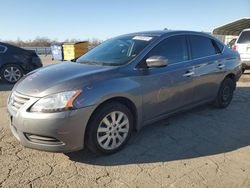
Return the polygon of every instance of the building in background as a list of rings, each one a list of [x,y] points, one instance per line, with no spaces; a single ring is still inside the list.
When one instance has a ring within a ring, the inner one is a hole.
[[[219,27],[214,29],[213,31],[213,35],[214,35],[220,39],[226,44],[227,44],[234,39],[238,37],[242,30],[249,28],[250,28],[250,18],[241,18],[241,19],[231,22]]]

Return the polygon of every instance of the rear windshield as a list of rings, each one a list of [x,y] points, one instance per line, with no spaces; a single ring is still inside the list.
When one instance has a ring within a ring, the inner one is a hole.
[[[245,31],[240,34],[242,35],[240,35],[238,40],[237,43],[250,43],[250,31]]]
[[[5,53],[7,49],[8,48],[2,45],[0,45],[0,53]]]

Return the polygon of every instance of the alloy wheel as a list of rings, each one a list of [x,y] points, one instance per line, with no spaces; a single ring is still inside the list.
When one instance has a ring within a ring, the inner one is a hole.
[[[97,139],[98,143],[103,149],[108,150],[112,150],[118,148],[126,139],[127,138],[130,126],[128,117],[125,113],[118,111],[113,111],[104,117],[98,127],[97,132]]]
[[[18,67],[10,66],[11,67],[6,67],[8,68],[4,69],[3,75],[6,81],[11,82],[9,83],[14,83],[18,81],[22,76],[22,72],[21,71]]]

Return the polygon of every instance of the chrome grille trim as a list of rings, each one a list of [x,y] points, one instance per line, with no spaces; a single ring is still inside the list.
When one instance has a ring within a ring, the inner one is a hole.
[[[10,106],[11,106],[14,111],[18,111],[24,104],[30,100],[31,99],[27,96],[21,94],[14,91],[11,95],[9,101]]]
[[[46,136],[37,135],[26,133],[24,133],[25,137],[31,142],[41,144],[56,145],[63,145],[63,143],[59,140],[55,138]]]

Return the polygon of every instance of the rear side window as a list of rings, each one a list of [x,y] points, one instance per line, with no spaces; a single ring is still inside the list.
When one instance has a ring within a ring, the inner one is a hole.
[[[148,57],[155,56],[162,56],[168,59],[168,63],[171,64],[188,60],[188,53],[186,41],[186,37],[184,36],[174,36],[164,40],[153,49],[151,51],[148,55]]]
[[[224,47],[224,45],[217,41],[213,40],[212,39],[214,47],[217,49],[218,49],[218,53],[221,53],[223,51]],[[236,39],[235,38],[235,40],[236,40]],[[234,40],[234,42],[235,42],[235,41]]]
[[[189,36],[191,48],[192,56],[193,59],[205,57],[221,53],[222,49],[223,51],[223,47],[222,45],[218,46],[218,42],[217,42],[214,40],[207,37],[192,35],[190,36]]]
[[[237,43],[250,43],[250,31],[243,31],[240,35],[238,40]]]
[[[7,51],[7,47],[2,45],[0,45],[0,53],[5,53]]]

